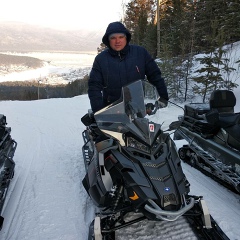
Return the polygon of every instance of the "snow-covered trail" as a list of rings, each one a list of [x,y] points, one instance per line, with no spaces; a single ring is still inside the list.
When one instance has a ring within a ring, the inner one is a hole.
[[[76,102],[69,99],[58,99],[30,102],[0,102],[1,110],[7,117],[8,126],[12,128],[12,137],[16,140],[18,144],[14,159],[16,163],[15,175],[9,191],[7,203],[4,212],[5,221],[4,226],[0,234],[0,239],[9,240],[17,240],[30,239],[34,240],[51,239],[86,239],[86,231],[81,231],[87,228],[85,225],[86,210],[87,196],[85,191],[82,186],[81,181],[84,174],[84,167],[81,153],[82,141],[81,133],[83,129],[80,119],[85,110],[85,106],[81,104],[81,97]]]
[[[84,176],[85,172],[81,150],[83,142],[81,133],[85,128],[80,119],[89,110],[89,101],[86,95],[66,99],[52,99],[27,102],[13,101],[0,102],[0,113],[6,115],[8,124],[12,129],[11,134],[18,144],[14,159],[16,163],[15,175],[10,185],[3,214],[5,220],[0,236],[0,240],[87,240],[88,226],[93,217],[93,206],[83,187],[81,182]],[[191,194],[203,195],[208,205],[210,212],[230,238],[232,240],[240,240],[240,197],[230,192],[198,171],[183,163],[183,168],[191,185]],[[180,218],[180,222],[172,223],[159,223],[145,221],[122,230],[118,234],[118,240],[149,239],[177,239],[170,235],[180,227],[184,228],[185,224]],[[167,119],[177,120],[177,113],[169,108],[163,111]],[[194,239],[186,230],[185,239]],[[183,142],[176,141],[177,145],[182,146]]]
[[[190,187],[191,191],[190,194],[196,195],[203,196],[206,202],[210,212],[215,219],[230,239],[235,240],[240,240],[240,230],[238,226],[237,228],[235,222],[239,227],[240,221],[240,195],[234,193],[222,186],[218,183],[210,178],[204,175],[197,170],[185,163],[182,163],[183,170],[187,178],[190,182],[191,186]]]

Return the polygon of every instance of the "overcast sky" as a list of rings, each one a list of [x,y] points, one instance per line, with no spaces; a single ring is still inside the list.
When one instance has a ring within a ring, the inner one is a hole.
[[[17,21],[55,28],[64,30],[67,29],[84,29],[104,31],[107,26],[110,22],[118,21],[122,18],[123,10],[123,4],[129,2],[129,0],[2,0],[0,3],[0,21]]]

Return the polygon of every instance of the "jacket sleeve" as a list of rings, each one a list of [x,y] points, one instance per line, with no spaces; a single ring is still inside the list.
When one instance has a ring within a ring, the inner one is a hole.
[[[90,73],[89,81],[88,82],[88,95],[89,97],[92,110],[94,113],[104,107],[103,102],[102,92],[103,88],[103,79],[100,66],[96,58],[95,58],[92,69]]]
[[[168,93],[164,79],[161,76],[161,72],[157,64],[147,51],[146,49],[145,54],[145,70],[148,81],[154,85],[155,86],[156,86],[159,96],[164,99],[169,100]]]

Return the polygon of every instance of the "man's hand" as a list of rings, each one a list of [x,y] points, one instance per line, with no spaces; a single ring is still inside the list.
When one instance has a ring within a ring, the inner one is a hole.
[[[166,99],[158,97],[160,98],[157,100],[158,104],[158,108],[163,108],[167,107],[168,103],[168,101]]]

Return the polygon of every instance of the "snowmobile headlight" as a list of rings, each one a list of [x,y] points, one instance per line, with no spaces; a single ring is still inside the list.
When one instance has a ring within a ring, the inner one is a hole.
[[[127,140],[127,147],[131,147],[142,151],[145,152],[150,153],[150,148],[147,146],[143,144],[135,139],[131,137],[128,137]]]

